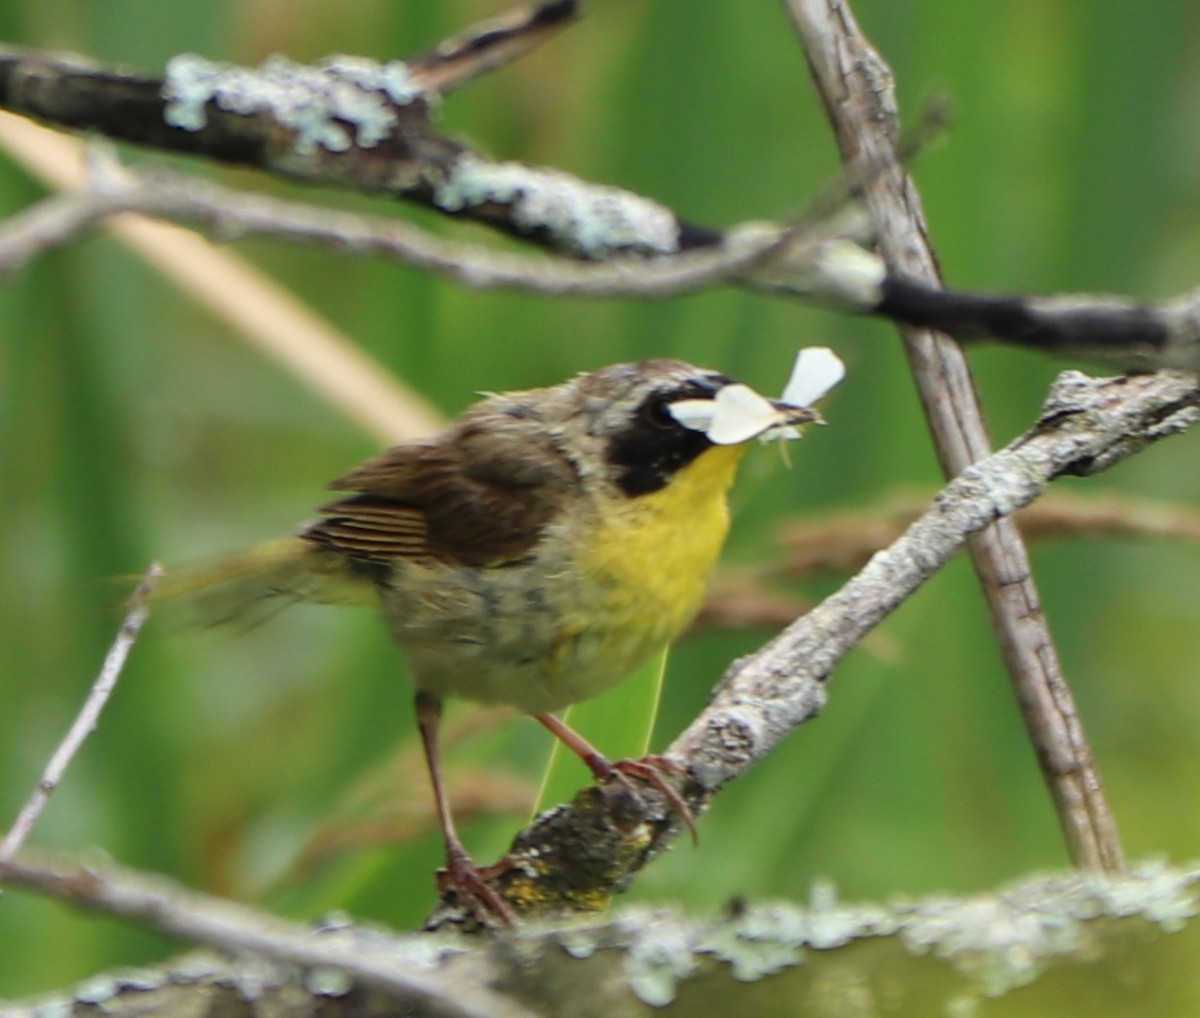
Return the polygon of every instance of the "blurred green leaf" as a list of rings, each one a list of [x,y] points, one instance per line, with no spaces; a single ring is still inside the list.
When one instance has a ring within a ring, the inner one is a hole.
[[[628,678],[601,696],[567,708],[561,718],[611,761],[640,758],[648,753],[657,715],[668,651],[663,651]],[[535,813],[571,799],[590,776],[577,757],[557,740],[553,746],[538,795]]]

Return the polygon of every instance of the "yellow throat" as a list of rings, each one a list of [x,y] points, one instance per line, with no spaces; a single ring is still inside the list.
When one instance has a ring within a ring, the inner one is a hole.
[[[604,619],[613,635],[611,650],[615,668],[632,668],[675,638],[691,621],[701,605],[706,587],[729,529],[727,494],[747,445],[711,447],[672,477],[668,484],[656,492],[632,498],[623,496],[607,498],[600,508],[600,521],[579,553],[578,564],[599,596],[593,606],[593,622]]]

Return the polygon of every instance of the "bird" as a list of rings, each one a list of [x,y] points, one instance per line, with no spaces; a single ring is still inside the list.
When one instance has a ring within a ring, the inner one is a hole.
[[[233,621],[294,600],[336,602],[360,592],[376,600],[387,628],[407,660],[415,688],[414,706],[446,854],[438,890],[454,892],[474,913],[513,924],[516,915],[471,858],[457,833],[442,778],[437,733],[445,697],[510,706],[532,716],[579,756],[599,781],[641,779],[656,787],[694,834],[692,815],[667,776],[674,767],[659,757],[610,761],[555,715],[557,711],[607,691],[672,642],[696,616],[729,527],[727,495],[744,452],[755,437],[798,437],[798,426],[821,419],[811,405],[842,378],[842,363],[826,347],[802,350],[782,400],[770,400],[721,373],[667,358],[600,367],[549,387],[486,395],[438,435],[390,447],[331,482],[339,496],[292,535],[165,579],[158,597],[190,599],[210,621]]]

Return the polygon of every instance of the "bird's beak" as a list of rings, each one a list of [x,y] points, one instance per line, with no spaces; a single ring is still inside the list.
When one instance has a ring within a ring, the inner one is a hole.
[[[770,401],[778,416],[778,420],[758,436],[762,442],[795,440],[802,437],[800,426],[807,424],[826,424],[825,420],[815,408],[798,406],[780,401]]]
[[[770,400],[769,402],[780,418],[776,427],[791,426],[812,423],[825,424],[824,420],[820,413],[814,408],[800,406],[782,401]]]

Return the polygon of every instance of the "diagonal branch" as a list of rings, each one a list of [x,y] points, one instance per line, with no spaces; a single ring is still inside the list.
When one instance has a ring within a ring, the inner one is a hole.
[[[408,60],[408,69],[413,81],[422,91],[443,94],[521,57],[540,45],[581,15],[581,0],[547,0],[541,3],[514,9],[476,24],[454,37],[443,41],[431,51]]]
[[[134,643],[149,614],[148,601],[163,572],[159,565],[152,563],[132,596],[128,612],[106,657],[100,672],[75,720],[48,763],[31,796],[0,844],[0,865],[9,862],[20,850],[32,831],[51,796],[59,786],[69,765],[88,737],[96,728],[101,714],[115,688]]]
[[[1043,611],[1024,544],[1012,520],[1003,520],[971,541],[971,552],[1020,708],[1057,811],[1075,865],[1118,873],[1124,864],[1118,833]],[[891,71],[861,32],[844,0],[784,0],[805,46],[809,64],[847,166],[866,160],[878,162],[894,147],[898,121]],[[902,326],[900,330],[944,473],[951,477],[989,454],[990,446],[970,371],[961,349],[949,339],[924,329]],[[876,221],[879,248],[891,274],[901,274],[936,290],[940,285],[940,272],[929,237],[917,188],[904,171],[898,167],[867,182],[863,196]]]
[[[766,754],[792,728],[813,717],[825,700],[824,684],[838,661],[870,631],[939,569],[975,534],[1034,501],[1057,476],[1096,474],[1162,438],[1182,431],[1200,422],[1200,387],[1190,375],[1166,375],[1096,379],[1074,372],[1064,372],[1055,383],[1036,426],[1003,449],[967,468],[938,494],[931,505],[891,546],[875,555],[854,578],[756,654],[734,664],[724,678],[712,703],[673,744],[670,754],[685,760],[704,794],[710,794]],[[1050,751],[1066,752],[1062,734]]]

